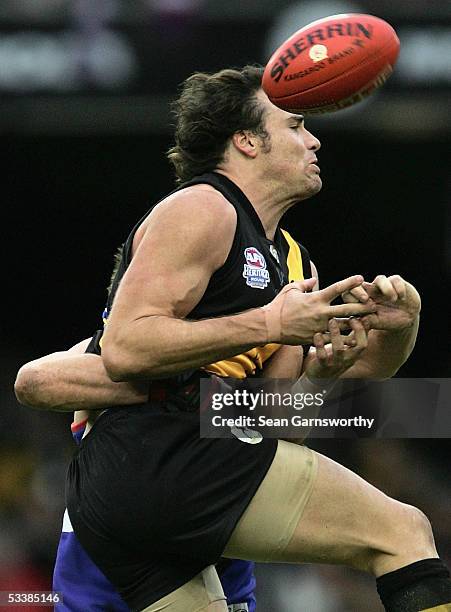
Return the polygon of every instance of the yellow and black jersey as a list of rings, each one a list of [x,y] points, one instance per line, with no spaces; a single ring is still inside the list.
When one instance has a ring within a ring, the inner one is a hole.
[[[287,231],[277,228],[273,241],[268,239],[258,214],[244,193],[229,179],[220,173],[209,173],[198,177],[182,185],[172,193],[193,185],[206,184],[213,186],[234,206],[237,214],[237,225],[231,249],[224,265],[213,274],[202,298],[187,318],[193,320],[223,316],[237,313],[252,308],[263,306],[270,302],[288,282],[302,280],[311,276],[311,268],[309,255],[306,249],[295,241]],[[264,362],[279,348],[279,344],[270,344],[255,348],[234,357],[204,366],[204,370],[210,373],[237,378],[245,378],[263,367]],[[113,279],[104,319],[106,321],[121,279],[131,260],[133,238],[140,225],[151,212],[154,205],[135,226],[125,242],[119,267]]]

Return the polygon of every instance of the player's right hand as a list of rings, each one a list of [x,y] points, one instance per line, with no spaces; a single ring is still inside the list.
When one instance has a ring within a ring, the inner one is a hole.
[[[331,305],[332,301],[343,294],[363,285],[364,280],[361,275],[355,275],[335,283],[321,290],[310,293],[317,279],[312,278],[290,284],[284,287],[274,300],[264,307],[268,332],[268,341],[286,344],[308,344],[313,343],[313,337],[315,333],[327,332],[329,320],[342,317],[363,316],[376,311],[376,304],[367,295],[365,291],[361,293],[361,302],[335,305]]]

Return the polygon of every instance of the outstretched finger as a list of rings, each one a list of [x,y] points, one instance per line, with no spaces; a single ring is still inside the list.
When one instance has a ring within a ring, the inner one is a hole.
[[[362,285],[364,278],[360,275],[355,275],[342,280],[337,282],[319,291],[323,298],[328,302],[332,301],[343,294],[350,291],[356,287]]]
[[[330,318],[341,317],[346,317],[361,316],[373,313],[376,311],[376,304],[371,300],[365,304],[355,303],[334,305],[329,307],[326,315]]]

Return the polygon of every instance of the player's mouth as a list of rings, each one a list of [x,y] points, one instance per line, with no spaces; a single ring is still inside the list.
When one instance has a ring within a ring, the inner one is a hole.
[[[310,162],[309,165],[314,168],[317,173],[320,173],[320,168],[317,164],[317,160],[318,161],[316,158]]]

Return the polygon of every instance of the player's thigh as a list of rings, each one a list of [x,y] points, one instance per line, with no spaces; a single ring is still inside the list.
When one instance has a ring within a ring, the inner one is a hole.
[[[145,608],[142,612],[227,612],[227,608],[226,599],[218,575],[214,566],[209,566],[197,575],[191,580],[171,593],[156,602]]]
[[[293,536],[285,552],[286,559],[296,561],[337,563],[344,564],[373,573],[378,576],[423,558],[436,557],[437,553],[430,524],[424,514],[415,507],[393,499],[345,467],[318,453],[318,475],[308,504],[294,531]]]
[[[226,548],[224,556],[253,559],[259,561],[310,562],[339,563],[367,569],[372,550],[389,555],[396,552],[396,530],[403,528],[403,518],[410,521],[412,508],[393,500],[351,471],[330,459],[305,447],[280,441],[274,461],[259,489],[237,525]]]
[[[347,564],[362,569],[369,570],[374,555],[396,555],[399,551],[399,537],[404,528],[411,520],[411,507],[394,500],[350,470],[327,457],[318,454],[318,474],[309,502],[294,531],[293,536],[285,552],[287,560],[311,562],[321,562]]]

